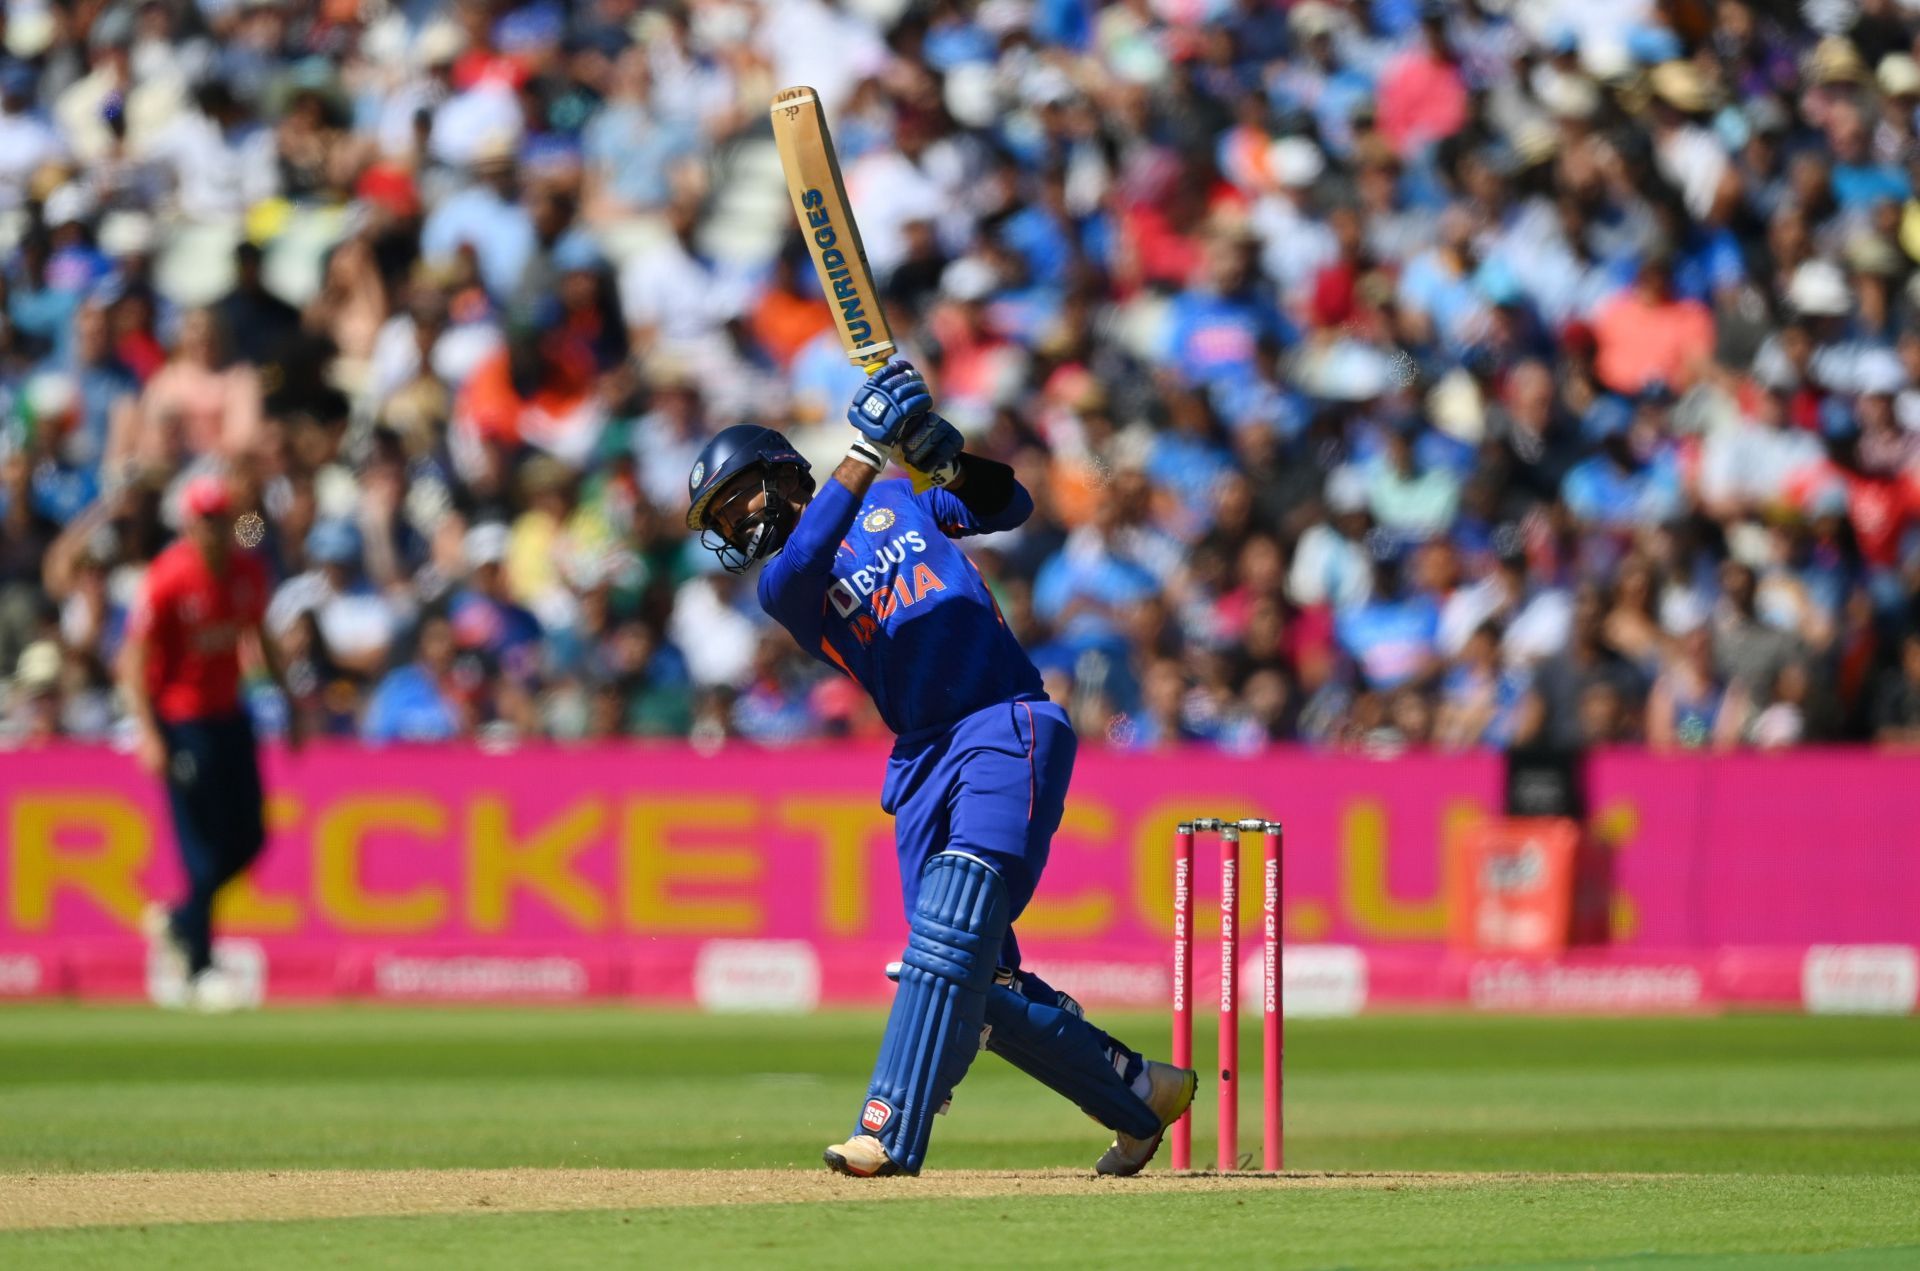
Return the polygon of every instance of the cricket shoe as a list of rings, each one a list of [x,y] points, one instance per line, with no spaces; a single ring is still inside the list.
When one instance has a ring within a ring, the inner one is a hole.
[[[1118,1132],[1114,1142],[1096,1164],[1098,1175],[1124,1177],[1135,1175],[1149,1163],[1157,1151],[1167,1128],[1187,1112],[1197,1092],[1198,1076],[1196,1071],[1148,1059],[1146,1068],[1149,1090],[1144,1102],[1159,1116],[1160,1129],[1149,1138],[1141,1139]]]
[[[189,987],[189,999],[194,1010],[206,1014],[224,1014],[236,1011],[254,1004],[241,981],[230,972],[218,967],[209,967],[193,977]]]
[[[162,904],[153,901],[143,908],[140,925],[147,944],[147,975],[150,999],[158,1006],[177,1009],[189,1005],[191,1000],[187,951],[172,928],[170,911]]]
[[[904,1173],[901,1169],[887,1154],[879,1139],[871,1135],[862,1134],[855,1136],[843,1144],[828,1147],[823,1154],[824,1161],[834,1172],[855,1177],[887,1177]]]

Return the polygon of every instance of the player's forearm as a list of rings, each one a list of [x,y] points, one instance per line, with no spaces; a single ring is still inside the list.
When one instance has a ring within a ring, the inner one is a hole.
[[[851,455],[836,468],[833,475],[803,512],[782,552],[790,559],[795,570],[803,574],[824,575],[829,571],[839,544],[850,530],[861,503],[879,473],[871,464]]]
[[[157,716],[147,686],[148,651],[143,641],[136,639],[128,642],[119,664],[119,686],[127,711],[141,734],[145,736],[157,736],[159,731]]]
[[[284,661],[271,634],[263,623],[255,626],[255,638],[262,662],[272,682],[282,695],[291,700],[292,695],[288,686],[284,670]]]
[[[833,475],[833,480],[847,488],[855,497],[856,501],[865,495],[879,475],[879,470],[857,458],[850,456],[841,461]]]

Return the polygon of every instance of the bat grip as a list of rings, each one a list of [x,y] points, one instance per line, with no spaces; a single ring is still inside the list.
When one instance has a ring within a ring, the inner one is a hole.
[[[909,473],[912,479],[915,492],[922,493],[936,485],[935,476],[915,468],[905,460],[900,448],[896,444],[891,451],[892,459]],[[885,367],[887,363],[883,358],[863,364],[862,370],[869,375]]]

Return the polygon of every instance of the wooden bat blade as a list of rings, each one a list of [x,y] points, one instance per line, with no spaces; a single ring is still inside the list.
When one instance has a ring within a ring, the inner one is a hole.
[[[770,116],[776,143],[796,215],[849,360],[868,369],[885,362],[896,351],[849,202],[821,102],[813,88],[798,86],[781,90],[772,100]]]

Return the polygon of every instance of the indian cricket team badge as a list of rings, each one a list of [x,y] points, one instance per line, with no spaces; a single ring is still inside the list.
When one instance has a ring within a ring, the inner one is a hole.
[[[890,1122],[894,1110],[888,1104],[879,1098],[870,1098],[864,1108],[860,1123],[864,1130],[877,1134]]]
[[[704,478],[705,472],[704,463],[697,461],[692,470],[690,484],[697,490]]]
[[[895,523],[896,517],[892,510],[885,508],[878,508],[868,513],[861,522],[863,530],[872,533],[882,532],[890,527]]]

